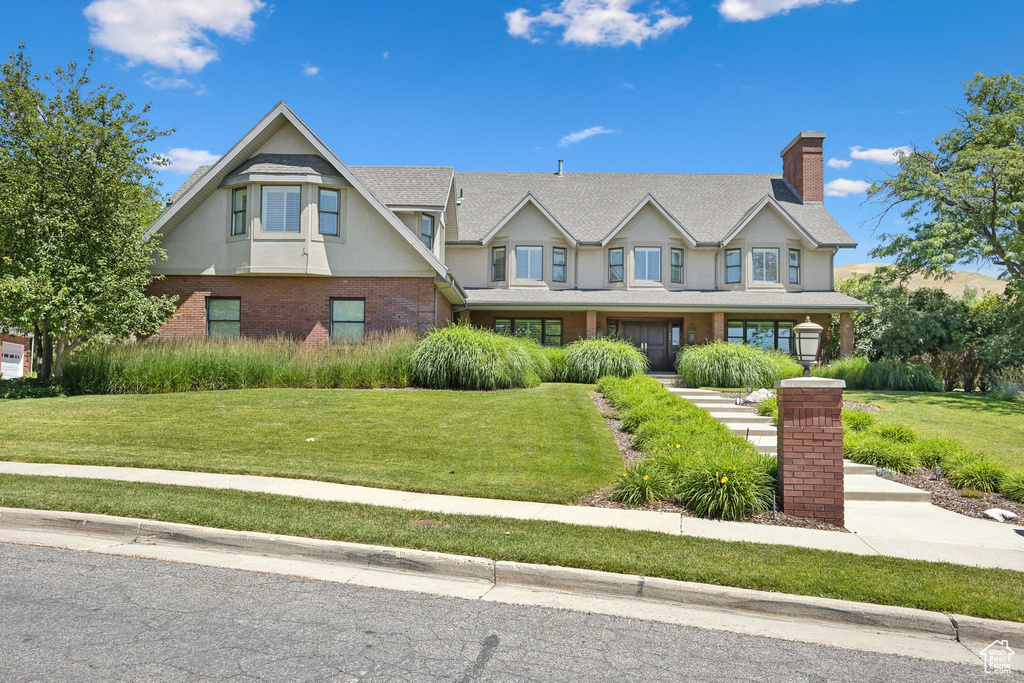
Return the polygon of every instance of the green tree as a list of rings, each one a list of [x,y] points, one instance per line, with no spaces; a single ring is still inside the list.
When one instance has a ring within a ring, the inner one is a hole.
[[[88,74],[93,52],[82,69],[74,61],[50,74],[37,75],[22,44],[0,68],[0,327],[31,330],[37,333],[41,378],[60,377],[63,361],[78,344],[95,337],[125,338],[154,332],[174,309],[172,298],[148,296],[145,291],[153,278],[149,268],[155,259],[165,257],[156,239],[144,240],[144,231],[160,211],[159,194],[152,165],[161,163],[146,147],[156,139],[171,132],[156,130],[145,118],[150,106],[138,109],[110,84],[92,85]]]
[[[872,257],[893,258],[897,272],[903,276],[920,271],[940,278],[956,265],[989,262],[1002,268],[1012,290],[1024,291],[1024,77],[1006,74],[989,77],[979,73],[965,85],[966,108],[956,111],[960,126],[940,135],[934,142],[934,151],[915,148],[899,159],[899,170],[894,177],[875,183],[868,194],[883,205],[882,216],[898,206],[909,227],[905,233],[881,235],[881,245],[872,250]]]

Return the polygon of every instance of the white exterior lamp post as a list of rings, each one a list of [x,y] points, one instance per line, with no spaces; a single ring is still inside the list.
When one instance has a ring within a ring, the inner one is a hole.
[[[804,376],[810,376],[810,368],[818,363],[817,359],[820,350],[823,327],[811,321],[809,315],[804,322],[796,325],[793,329],[796,354],[798,363],[805,367]]]

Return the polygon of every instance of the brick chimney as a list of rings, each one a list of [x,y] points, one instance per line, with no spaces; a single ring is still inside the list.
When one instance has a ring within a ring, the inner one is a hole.
[[[781,152],[783,163],[783,175],[805,202],[822,202],[824,195],[823,164],[823,141],[826,133],[806,131],[798,134]]]

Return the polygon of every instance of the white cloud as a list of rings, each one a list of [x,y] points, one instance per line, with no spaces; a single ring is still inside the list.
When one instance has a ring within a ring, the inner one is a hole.
[[[196,150],[188,148],[172,148],[165,154],[160,156],[169,161],[169,165],[157,166],[159,170],[186,175],[190,174],[200,166],[213,164],[219,159],[220,155],[212,153],[207,150]]]
[[[912,150],[909,146],[904,146],[889,148],[874,148],[866,149],[860,146],[855,146],[850,148],[850,155],[853,159],[873,161],[882,164],[896,164],[898,160],[898,153],[910,154]]]
[[[825,184],[825,195],[833,197],[846,197],[853,194],[862,194],[866,192],[871,184],[865,181],[859,180],[852,180],[840,178],[830,181]]]
[[[637,0],[563,0],[557,7],[545,10],[532,16],[526,8],[519,8],[505,14],[508,34],[536,43],[542,41],[536,32],[548,29],[558,29],[562,30],[561,43],[598,46],[621,46],[630,43],[638,46],[646,40],[659,37],[690,23],[692,16],[677,16],[664,9],[657,8],[646,12],[636,12],[630,11]]]
[[[562,137],[559,143],[560,148],[576,143],[594,136],[614,133],[618,131],[599,126],[595,126],[571,133]]]
[[[825,4],[850,4],[858,0],[723,0],[717,7],[721,15],[730,21],[756,21],[780,14],[787,14],[794,9]]]
[[[305,76],[310,76],[310,77],[318,75],[320,68],[317,66],[311,65],[308,61],[302,65],[302,71]]]
[[[159,90],[191,88],[193,84],[189,79],[180,77],[169,77],[163,76],[154,72],[147,72],[144,77],[143,82],[146,86]]]
[[[382,54],[382,59],[384,60],[388,60],[390,56],[390,52],[388,51],[384,51]]]
[[[853,162],[849,160],[844,160],[836,158],[832,158],[828,160],[827,165],[832,168],[836,168],[843,169],[847,168],[851,166]]]
[[[210,33],[242,41],[249,39],[255,27],[252,15],[264,7],[262,0],[95,0],[85,8],[84,13],[90,24],[90,40],[96,44],[126,57],[130,66],[143,62],[178,71],[196,72],[218,58],[217,50],[210,38]]]

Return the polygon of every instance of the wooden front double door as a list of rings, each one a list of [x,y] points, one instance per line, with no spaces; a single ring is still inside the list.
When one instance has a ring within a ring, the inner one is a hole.
[[[663,320],[619,320],[620,336],[638,346],[648,359],[650,370],[656,372],[673,370],[675,356],[681,340],[679,338],[682,328],[682,320],[677,320],[667,319]]]

